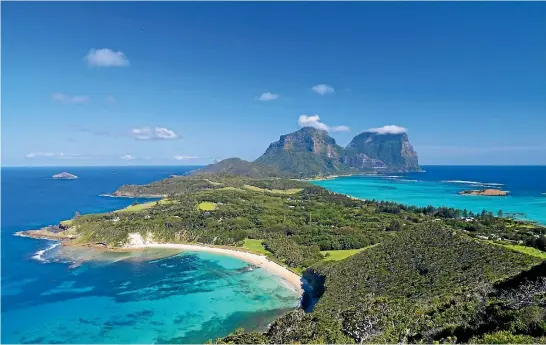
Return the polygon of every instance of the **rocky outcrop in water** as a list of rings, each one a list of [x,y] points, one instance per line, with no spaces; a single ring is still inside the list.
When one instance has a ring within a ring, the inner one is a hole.
[[[67,172],[61,172],[63,173],[56,174],[51,177],[54,179],[77,179],[78,177],[78,176],[71,174]]]

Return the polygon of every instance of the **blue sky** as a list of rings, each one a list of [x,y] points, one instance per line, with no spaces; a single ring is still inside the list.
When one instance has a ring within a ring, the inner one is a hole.
[[[546,164],[546,9],[546,3],[529,2],[399,3],[390,2],[330,3],[229,3],[128,3],[124,2],[68,3],[3,2],[2,7],[2,165],[56,165],[207,164],[213,160],[236,156],[250,160],[257,158],[271,142],[305,124],[328,128],[340,145],[346,145],[353,136],[366,129],[393,125],[405,128],[420,157],[420,164]]]

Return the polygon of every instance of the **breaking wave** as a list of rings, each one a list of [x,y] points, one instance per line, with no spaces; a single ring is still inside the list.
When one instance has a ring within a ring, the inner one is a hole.
[[[43,262],[48,262],[48,261],[44,256],[47,252],[59,246],[62,243],[56,243],[45,249],[39,250],[31,257],[34,259]]]

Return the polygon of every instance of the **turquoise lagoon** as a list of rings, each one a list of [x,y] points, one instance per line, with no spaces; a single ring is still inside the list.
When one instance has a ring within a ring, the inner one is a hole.
[[[437,207],[444,206],[470,210],[474,212],[480,212],[484,209],[496,213],[501,210],[506,214],[511,214],[518,218],[546,224],[546,166],[424,166],[424,172],[383,176],[377,175],[342,177],[329,180],[315,181],[313,183],[335,192],[341,193],[363,199],[370,199],[390,201],[408,205],[425,206],[432,205]],[[485,188],[496,188],[508,191],[509,196],[497,197],[459,195],[458,192],[469,189],[482,189]]]

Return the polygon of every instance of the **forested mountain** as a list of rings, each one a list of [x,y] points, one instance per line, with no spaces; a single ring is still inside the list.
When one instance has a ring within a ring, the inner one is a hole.
[[[267,149],[264,154],[257,159],[254,163],[275,167],[284,172],[295,177],[308,177],[356,172],[356,170],[341,162],[341,158],[344,152],[343,148],[337,145],[335,139],[329,136],[327,132],[310,127],[305,127],[297,131],[286,135],[282,135],[278,141],[272,143]]]
[[[252,163],[232,158],[207,166],[196,173],[209,172],[227,172],[252,177],[278,177],[305,178],[341,174],[353,174],[367,172],[395,172],[420,171],[417,154],[410,143],[406,133],[398,134],[381,134],[374,132],[365,132],[356,136],[346,148],[337,145],[335,139],[329,136],[326,131],[310,127],[305,127],[295,132],[280,136],[279,140],[270,144],[264,153]]]

